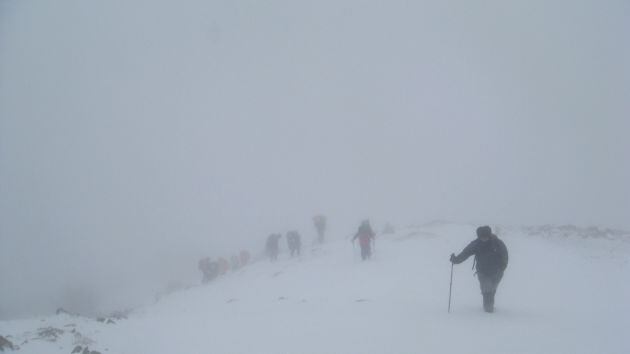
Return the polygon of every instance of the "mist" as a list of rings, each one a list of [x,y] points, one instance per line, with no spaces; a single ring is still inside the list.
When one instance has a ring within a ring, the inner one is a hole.
[[[311,217],[318,212],[328,216],[331,237],[343,237],[353,232],[361,219],[370,218],[377,227],[386,222],[404,225],[440,219],[499,224],[570,224],[630,228],[630,143],[627,135],[630,130],[630,4],[622,1],[536,1],[467,3],[454,1],[391,2],[327,1],[308,4],[285,1],[58,1],[52,2],[1,0],[0,9],[0,319],[49,313],[62,305],[87,314],[136,305],[170,282],[199,283],[198,260],[202,256],[228,256],[242,249],[260,252],[268,233],[299,229],[307,241],[315,237]]]

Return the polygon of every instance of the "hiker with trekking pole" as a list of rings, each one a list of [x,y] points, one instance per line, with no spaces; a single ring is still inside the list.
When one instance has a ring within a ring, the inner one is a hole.
[[[451,264],[460,264],[473,255],[475,256],[473,266],[476,267],[476,274],[480,284],[481,291],[483,298],[483,306],[485,311],[489,313],[494,312],[495,293],[504,273],[508,263],[508,251],[503,241],[493,234],[490,226],[482,226],[476,229],[477,239],[473,240],[459,255],[451,254],[450,258]],[[449,313],[450,309],[450,288],[449,290]],[[452,286],[452,268],[451,270],[451,288]]]
[[[372,253],[372,243],[375,239],[375,234],[370,225],[369,220],[364,220],[361,224],[357,232],[352,240],[353,246],[355,241],[358,237],[361,250],[361,257],[363,261],[370,258]]]

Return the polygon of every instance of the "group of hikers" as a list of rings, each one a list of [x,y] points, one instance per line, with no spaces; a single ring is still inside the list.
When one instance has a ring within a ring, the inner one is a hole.
[[[202,283],[206,283],[217,278],[219,275],[224,275],[229,271],[235,271],[249,264],[251,257],[250,253],[245,250],[241,250],[239,254],[235,254],[230,257],[229,260],[223,257],[219,257],[215,262],[210,257],[206,257],[198,261],[198,268],[202,273]]]
[[[290,257],[299,256],[301,255],[302,241],[301,236],[299,232],[295,230],[291,230],[286,233],[286,240],[288,249],[290,253]],[[265,246],[265,252],[268,258],[272,261],[276,261],[279,253],[279,244],[282,234],[278,233],[268,235]],[[313,222],[317,235],[317,243],[322,244],[324,243],[324,238],[326,227],[326,217],[323,215],[317,215],[313,217]]]
[[[353,244],[358,238],[361,251],[361,256],[362,260],[366,260],[370,258],[372,254],[372,245],[374,244],[375,234],[368,220],[364,220],[360,225],[357,232],[352,239]],[[273,233],[267,237],[265,252],[271,261],[276,261],[279,253],[279,241],[283,234]],[[290,257],[299,256],[301,252],[301,237],[298,231],[293,230],[286,233],[287,245],[290,253]],[[313,218],[314,225],[317,232],[317,242],[321,244],[324,240],[326,225],[326,218],[322,215],[318,215]]]
[[[219,276],[226,274],[229,270],[234,271],[239,269],[246,265],[250,262],[251,256],[248,251],[243,250],[237,255],[233,255],[228,259],[223,257],[213,260],[209,257],[202,258],[198,263],[198,268],[202,274],[202,283],[206,283],[215,279]],[[294,229],[286,233],[287,244],[291,257],[300,256],[302,245],[301,236],[299,232]],[[271,261],[277,260],[279,252],[279,244],[282,234],[274,233],[267,237],[265,248],[265,253]],[[317,235],[317,243],[324,243],[324,236],[326,228],[326,217],[323,215],[317,215],[313,218],[313,222]]]
[[[279,241],[283,234],[275,233],[274,234],[270,234],[267,238],[265,246],[265,252],[271,261],[276,261],[279,253]],[[301,236],[298,231],[293,230],[286,233],[287,245],[290,252],[290,257],[299,256],[301,252]]]
[[[499,284],[502,279],[508,264],[508,251],[505,243],[494,234],[489,226],[479,226],[476,231],[477,237],[471,242],[456,256],[453,252],[450,256],[450,261],[453,265],[462,263],[472,256],[474,256],[473,266],[480,285],[484,310],[489,313],[494,312],[495,295]],[[358,238],[360,247],[361,259],[365,261],[371,258],[376,235],[371,226],[369,220],[363,220],[351,240],[353,244]],[[209,258],[200,260],[199,267],[204,275],[203,281],[207,282],[228,271],[230,265],[225,259],[221,258],[216,262],[211,262]],[[268,235],[265,246],[265,254],[272,262],[278,260],[279,248],[279,242],[282,236],[279,232]],[[286,241],[291,257],[300,256],[302,243],[300,233],[294,230],[286,232]],[[317,243],[323,243],[326,227],[326,218],[322,215],[317,215],[312,219],[317,233]],[[245,250],[238,256],[232,256],[232,269],[238,269],[249,262],[249,254]]]

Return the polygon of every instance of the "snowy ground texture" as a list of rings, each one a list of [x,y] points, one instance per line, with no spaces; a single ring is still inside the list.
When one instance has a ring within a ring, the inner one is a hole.
[[[63,314],[41,319],[0,322],[0,334],[19,346],[18,353],[70,353],[78,346],[102,353],[247,353],[362,353],[568,353],[630,353],[630,240],[627,235],[585,235],[570,229],[502,228],[497,231],[510,250],[510,263],[497,293],[496,313],[488,315],[482,311],[478,283],[471,270],[472,259],[454,268],[452,311],[447,314],[450,267],[448,259],[451,252],[458,253],[474,236],[474,225],[437,224],[398,230],[396,234],[378,236],[374,259],[363,263],[349,241],[340,237],[321,248],[305,249],[301,259],[290,259],[284,253],[276,263],[259,262],[205,286],[199,286],[167,296],[155,304],[136,310],[126,319],[116,319],[108,324],[91,319]]]

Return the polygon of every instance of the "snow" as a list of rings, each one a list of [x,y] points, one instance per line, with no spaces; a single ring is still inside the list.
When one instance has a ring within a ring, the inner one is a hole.
[[[489,353],[630,353],[630,340],[626,335],[630,322],[630,289],[628,259],[630,255],[627,238],[600,239],[536,237],[518,228],[506,228],[505,234],[499,234],[510,251],[510,263],[497,293],[495,314],[482,312],[478,283],[471,269],[472,259],[454,268],[452,307],[451,313],[447,313],[450,270],[449,255],[460,251],[474,236],[474,225],[436,224],[404,229],[395,234],[378,236],[374,258],[363,263],[349,240],[330,235],[331,242],[321,247],[304,250],[301,258],[290,259],[282,253],[278,262],[257,262],[211,283],[172,294],[155,303],[136,310],[128,318],[109,324],[63,314],[47,318],[0,322],[0,333],[21,347],[18,353],[70,353],[80,340],[102,353]],[[32,339],[39,328],[48,326],[64,329],[65,333],[54,342]],[[82,335],[71,334],[72,327]]]

